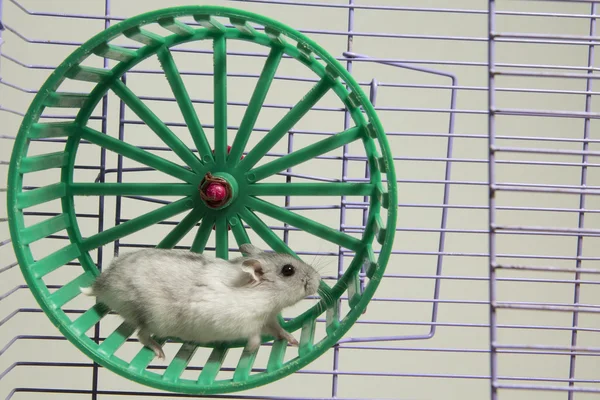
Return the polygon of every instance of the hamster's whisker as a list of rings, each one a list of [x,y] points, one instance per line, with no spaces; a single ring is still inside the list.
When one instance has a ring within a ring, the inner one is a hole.
[[[321,271],[330,265],[332,261],[330,260],[324,259],[326,258],[321,258],[320,261],[325,261],[325,263],[320,264],[315,267],[315,269],[319,272]]]
[[[327,291],[320,288],[318,290],[318,294],[319,296],[327,306],[334,303],[334,299],[332,295]]]

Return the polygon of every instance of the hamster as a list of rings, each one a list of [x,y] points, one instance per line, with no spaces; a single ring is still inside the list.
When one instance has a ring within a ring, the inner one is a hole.
[[[277,317],[282,310],[295,304],[307,296],[317,293],[321,278],[318,272],[311,266],[287,254],[267,253],[250,244],[245,244],[240,247],[241,252],[247,255],[229,261],[184,250],[148,249],[124,254],[114,259],[109,268],[102,272],[90,287],[80,289],[83,294],[94,297],[124,318],[126,322],[137,328],[140,342],[151,349],[159,359],[164,359],[165,355],[161,347],[151,336],[177,338],[188,342],[205,343],[247,339],[246,351],[255,352],[261,344],[261,334],[269,335],[286,340],[292,345],[298,346],[296,339],[279,325]]]

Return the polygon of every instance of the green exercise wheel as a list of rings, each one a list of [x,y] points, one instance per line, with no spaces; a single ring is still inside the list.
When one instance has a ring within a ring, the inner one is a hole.
[[[382,278],[393,244],[397,211],[396,181],[393,160],[385,133],[371,102],[349,73],[335,59],[309,38],[277,21],[242,10],[211,6],[180,6],[146,13],[117,23],[84,43],[53,71],[31,103],[16,138],[9,169],[7,199],[10,230],[13,246],[26,282],[45,314],[67,339],[98,364],[133,381],[163,390],[191,394],[210,394],[232,392],[258,387],[286,376],[309,364],[337,343],[364,312]],[[183,216],[166,236],[157,240],[157,247],[174,248],[184,236],[196,230],[191,251],[202,252],[214,228],[217,257],[228,258],[229,228],[238,245],[250,242],[249,232],[261,238],[272,250],[297,255],[262,220],[267,216],[341,247],[353,257],[335,284],[321,283],[319,303],[281,325],[287,330],[298,334],[300,347],[288,347],[285,342],[266,337],[258,352],[269,353],[266,368],[253,368],[256,356],[243,351],[231,378],[218,377],[229,349],[244,346],[244,342],[202,346],[212,352],[194,379],[181,377],[198,346],[165,338],[179,344],[179,351],[165,369],[148,369],[155,354],[135,341],[140,350],[129,362],[115,354],[134,332],[125,323],[97,343],[87,332],[110,312],[98,302],[82,314],[66,314],[64,305],[81,295],[79,288],[88,286],[100,272],[89,252],[175,216]],[[214,150],[210,145],[170,50],[173,46],[203,40],[212,41],[214,50]],[[231,147],[227,146],[227,44],[234,40],[262,45],[269,53]],[[144,104],[121,79],[125,73],[150,56],[158,58],[196,148],[192,150]],[[176,183],[91,183],[74,181],[75,158],[82,140],[135,161],[180,181]],[[363,182],[264,183],[265,179],[353,142],[363,144],[370,176]],[[368,198],[368,215],[364,232],[355,236],[330,227],[270,202],[268,196],[359,196]],[[287,134],[327,92],[333,92],[352,117],[350,128],[258,166],[260,160]],[[92,112],[110,90],[182,160],[186,167],[88,126]],[[175,200],[115,226],[89,236],[82,235],[74,204],[76,196],[127,196],[131,195],[170,196]],[[315,75],[315,85],[264,135],[253,128],[283,56],[307,66]],[[74,261],[80,263],[67,268],[81,268],[81,275],[56,290],[49,290],[43,277]],[[50,255],[37,256],[31,245],[63,230],[68,236],[69,244]],[[58,200],[61,212],[26,226],[25,210]],[[58,180],[30,190],[22,184],[26,174],[58,168]],[[48,138],[64,138],[64,150],[56,153],[31,152],[33,146]],[[43,118],[44,109],[67,108],[76,110],[74,120],[53,122]],[[58,89],[68,80],[93,82],[88,93],[70,93]],[[117,61],[112,68],[93,68],[83,64],[87,57],[104,57]],[[110,43],[122,35],[140,43],[142,47],[131,49]],[[149,31],[148,24],[159,24],[165,36]],[[247,149],[250,135],[261,135],[256,145]],[[318,323],[324,326],[322,335],[316,328]]]

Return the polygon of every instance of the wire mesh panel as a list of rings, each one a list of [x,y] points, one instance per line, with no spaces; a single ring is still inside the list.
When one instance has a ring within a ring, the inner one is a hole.
[[[524,17],[502,12],[515,6],[508,1],[490,1],[489,38],[490,228],[490,274],[492,374],[492,398],[507,398],[531,396],[550,398],[596,398],[600,393],[598,384],[599,322],[597,217],[598,207],[598,180],[595,147],[598,115],[594,99],[594,82],[598,68],[595,57],[597,4],[592,2],[566,2],[526,3],[527,10],[552,11]],[[524,86],[526,90],[509,89]]]
[[[209,2],[252,11],[281,21],[314,39],[346,66],[370,97],[386,130],[393,153],[398,179],[399,210],[394,250],[383,281],[365,313],[337,346],[292,376],[251,391],[213,398],[288,399],[463,399],[592,399],[600,393],[600,302],[597,231],[598,165],[594,82],[600,67],[595,56],[597,4],[591,1],[458,0],[453,2],[408,0],[249,0]],[[4,211],[0,225],[0,397],[19,399],[110,399],[175,398],[183,396],[155,391],[128,381],[92,363],[58,333],[38,307],[24,283],[11,248]],[[31,100],[50,73],[81,43],[120,20],[169,5],[159,1],[131,2],[119,0],[58,1],[0,0],[0,176],[5,177],[13,140]],[[123,81],[189,148],[195,148],[160,65],[149,58],[127,74]],[[109,93],[91,115],[96,130],[172,161],[179,160],[118,97]],[[79,198],[75,206],[83,236],[103,231],[168,203],[171,199],[154,196]],[[268,53],[255,46],[236,44],[228,47],[228,129],[231,135],[238,129]],[[283,57],[255,125],[249,147],[258,141],[317,81],[307,71]],[[213,131],[212,46],[197,43],[173,48],[173,56],[209,138]],[[367,161],[356,146],[349,145],[277,176],[273,182],[366,182]],[[278,205],[353,235],[361,235],[366,225],[367,200],[357,195],[323,200],[319,198],[284,198]],[[80,146],[74,175],[86,182],[156,182],[156,170],[86,143]],[[327,95],[267,155],[272,160],[348,128],[350,115]],[[264,222],[301,257],[318,265],[325,281],[335,281],[345,270],[353,254],[272,218]],[[182,218],[174,217],[93,252],[98,268],[107,267],[115,254],[155,246]],[[69,244],[63,231],[32,246],[36,254],[47,255]],[[86,333],[101,341],[120,324],[120,318],[112,314]],[[56,204],[31,209],[26,216],[32,223],[56,216],[61,208]],[[60,269],[46,279],[50,291],[76,277],[77,270]],[[33,141],[30,148],[45,154],[65,147],[60,137]],[[197,351],[182,376],[197,377],[208,353]],[[42,120],[55,122],[74,117],[66,109],[45,110]],[[73,319],[89,307],[91,299],[76,298],[67,305]],[[30,189],[45,185],[50,176],[37,171],[25,182]],[[137,343],[131,338],[119,351],[119,356],[134,357]],[[97,56],[92,67],[111,67],[115,61]],[[233,376],[236,364],[226,358],[224,372]],[[123,38],[117,45],[135,49],[139,44]],[[154,360],[148,370],[163,371],[167,366]],[[182,249],[193,246],[192,233],[181,242]],[[89,88],[69,81],[70,91]],[[205,247],[212,252],[216,244],[211,237]],[[174,354],[178,348],[165,345],[165,353]],[[255,369],[265,362],[258,353]],[[298,307],[315,304],[312,298]]]

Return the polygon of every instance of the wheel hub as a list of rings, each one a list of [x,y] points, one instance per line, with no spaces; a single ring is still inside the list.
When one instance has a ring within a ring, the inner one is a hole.
[[[233,177],[226,173],[215,173],[207,172],[199,186],[199,191],[200,197],[206,205],[208,207],[212,209],[221,209],[227,207],[237,196],[237,183]]]

